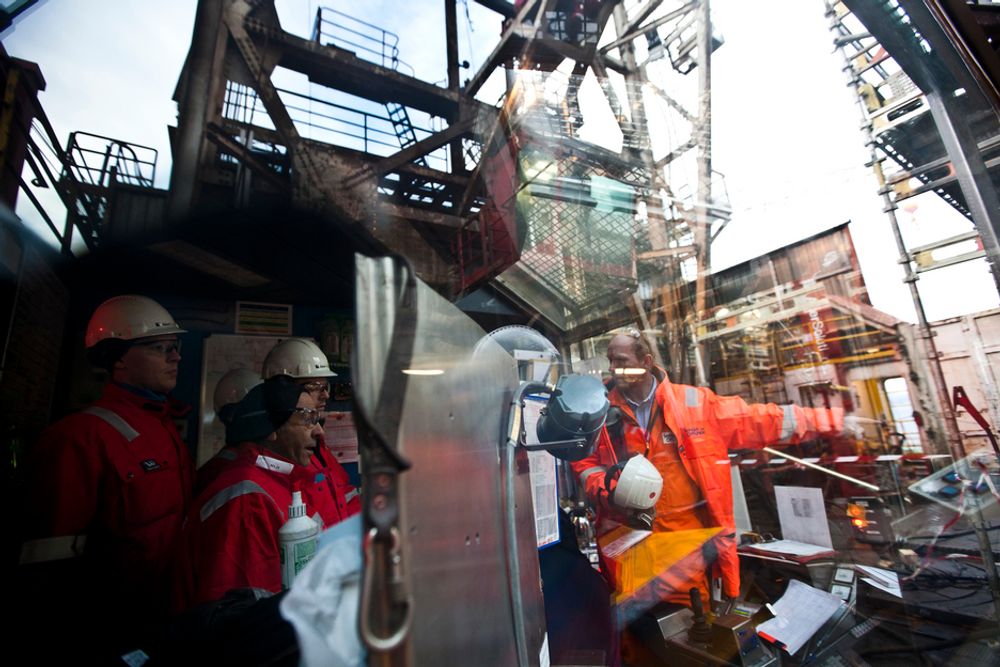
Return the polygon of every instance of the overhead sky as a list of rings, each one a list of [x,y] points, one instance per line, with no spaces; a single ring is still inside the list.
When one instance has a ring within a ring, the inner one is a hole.
[[[861,115],[833,47],[822,0],[771,0],[766,6],[741,0],[713,0],[714,21],[726,42],[713,56],[713,167],[724,176],[733,218],[713,247],[713,267],[722,269],[848,220],[873,305],[907,321],[916,319],[893,239],[872,172],[863,165],[869,160],[860,131]],[[77,129],[156,148],[159,152],[156,185],[169,185],[170,153],[166,128],[176,122],[177,109],[171,98],[190,40],[197,1],[146,2],[103,0],[99,3],[47,0],[2,35],[9,54],[39,63],[48,85],[40,100],[60,138]],[[397,34],[401,56],[424,81],[445,81],[444,4],[441,0],[421,0],[417,2],[277,0],[284,29],[308,36],[318,4],[329,6]],[[928,317],[938,319],[1000,306],[986,263],[979,260],[923,274],[919,282]],[[912,246],[961,233],[973,227],[930,193],[909,201],[898,213],[907,243]],[[460,58],[471,62],[461,77],[471,76],[492,49],[500,32],[501,17],[469,0],[458,4]],[[502,90],[502,77],[494,77],[481,96],[493,100]],[[36,229],[42,225],[23,201],[17,211]]]

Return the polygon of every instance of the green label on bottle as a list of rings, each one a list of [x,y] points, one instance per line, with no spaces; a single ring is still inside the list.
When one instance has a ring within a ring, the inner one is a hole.
[[[315,557],[317,543],[315,539],[311,539],[294,545],[293,557],[294,569],[295,576]]]

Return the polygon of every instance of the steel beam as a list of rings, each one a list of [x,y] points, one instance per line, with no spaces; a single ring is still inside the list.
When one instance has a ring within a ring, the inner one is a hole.
[[[388,173],[446,144],[467,134],[471,131],[473,124],[472,120],[468,119],[454,124],[400,151],[348,176],[345,180],[350,181],[359,178]]]
[[[460,89],[457,23],[456,0],[444,0],[446,24],[446,46],[448,85],[449,90],[456,92]],[[456,139],[449,144],[449,153],[452,172],[457,173],[464,171],[464,158],[461,139]],[[457,121],[458,113],[447,119],[451,122]]]
[[[197,197],[201,156],[205,137],[205,126],[214,112],[211,93],[225,47],[226,34],[222,20],[222,3],[212,0],[198,0],[191,44],[174,99],[178,104],[178,122],[176,140],[172,142],[173,162],[167,207],[168,218],[182,218],[189,213]]]
[[[996,287],[1000,294],[1000,242],[997,237],[1000,232],[1000,200],[977,144],[964,119],[951,104],[945,100],[945,96],[937,92],[928,92],[926,98],[940,135],[952,164],[966,203],[983,243]]]
[[[515,16],[516,12],[514,4],[505,0],[473,0],[478,4],[498,13],[502,15],[506,18],[511,18]]]
[[[448,229],[457,230],[461,228],[465,221],[459,216],[441,213],[434,211],[387,202],[379,202],[378,209],[381,213],[386,214],[409,221],[421,222]]]
[[[219,126],[209,123],[206,127],[206,138],[210,141],[230,154],[259,176],[282,191],[289,191],[291,186],[289,182],[278,175],[263,161],[251,154],[249,147],[236,141]]]
[[[518,13],[511,18],[498,43],[481,67],[473,76],[465,87],[463,91],[467,96],[472,97],[476,94],[489,77],[501,63],[509,42],[518,35],[525,17],[544,0],[527,0]]]

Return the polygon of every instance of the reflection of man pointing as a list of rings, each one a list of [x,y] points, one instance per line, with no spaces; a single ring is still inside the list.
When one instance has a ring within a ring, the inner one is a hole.
[[[653,533],[715,529],[713,536],[672,571],[622,572],[621,565],[604,558],[605,569],[613,589],[621,593],[623,578],[636,584],[653,576],[642,597],[657,601],[689,603],[688,589],[697,587],[704,601],[708,601],[707,571],[712,568],[722,577],[723,593],[734,598],[739,592],[739,576],[728,449],[761,447],[773,443],[791,444],[824,434],[839,435],[843,418],[842,410],[746,403],[741,397],[721,397],[708,389],[671,383],[663,370],[653,365],[650,347],[637,331],[614,336],[607,351],[612,380],[608,383],[610,404],[622,411],[617,425],[608,426],[602,433],[592,456],[571,464],[598,513],[598,535],[605,534],[625,521],[625,517],[608,498],[616,483],[607,476],[608,467],[641,453],[658,469],[664,481],[652,527]],[[646,567],[655,567],[660,559],[654,558]]]

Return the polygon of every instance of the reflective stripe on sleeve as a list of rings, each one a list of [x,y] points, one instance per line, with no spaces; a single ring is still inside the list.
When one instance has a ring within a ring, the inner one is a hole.
[[[76,558],[83,555],[87,535],[67,535],[27,541],[23,543],[20,558],[20,564],[28,564]]]
[[[783,405],[781,407],[783,411],[782,432],[781,430],[780,440],[783,441],[788,440],[795,433],[797,425],[797,421],[793,405]]]
[[[81,411],[84,413],[98,417],[117,430],[129,443],[139,436],[139,432],[137,431],[120,416],[111,410],[98,406],[91,406]]]
[[[216,511],[222,507],[228,502],[240,496],[255,493],[263,494],[277,506],[277,504],[271,496],[257,483],[249,480],[245,480],[225,488],[217,493],[203,505],[200,511],[200,515],[201,521],[205,521]]]
[[[604,468],[600,466],[595,466],[582,471],[579,475],[580,482],[585,485],[587,478],[591,475],[598,472],[604,472]]]

